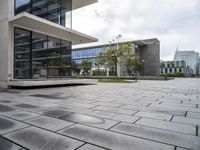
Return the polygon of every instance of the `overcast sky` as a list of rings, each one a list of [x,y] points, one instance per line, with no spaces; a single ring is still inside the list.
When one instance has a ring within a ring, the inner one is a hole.
[[[123,35],[122,41],[131,40],[145,39],[150,38],[158,38],[161,43],[161,60],[171,60],[178,45],[180,44],[179,50],[194,50],[200,52],[200,0],[99,0],[99,2],[95,4],[79,9],[73,12],[73,29],[74,29],[87,34],[95,37],[99,39],[99,43],[94,43],[90,45],[106,44],[119,34]]]

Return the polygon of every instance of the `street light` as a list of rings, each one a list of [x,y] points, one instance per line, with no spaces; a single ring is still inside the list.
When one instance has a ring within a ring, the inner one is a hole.
[[[143,69],[142,67],[143,75],[144,77],[144,66],[145,60],[143,58],[142,63],[143,67],[142,65]]]

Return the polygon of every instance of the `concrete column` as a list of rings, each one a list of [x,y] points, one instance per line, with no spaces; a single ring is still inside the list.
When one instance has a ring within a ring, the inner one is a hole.
[[[106,69],[107,73],[107,77],[109,77],[109,69]]]
[[[8,77],[8,73],[9,67],[8,63],[9,59],[9,54],[11,43],[10,45],[11,33],[9,27],[8,20],[10,16],[11,8],[10,10],[10,5],[11,1],[9,0],[1,0],[0,3],[0,37],[0,87],[7,87]]]

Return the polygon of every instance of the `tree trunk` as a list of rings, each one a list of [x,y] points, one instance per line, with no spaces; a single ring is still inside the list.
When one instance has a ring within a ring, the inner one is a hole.
[[[121,75],[121,67],[120,69],[121,65],[120,67],[121,63],[121,58],[117,58],[117,63],[116,61],[117,66],[116,64],[117,68],[116,67],[117,71],[117,77],[119,78]]]

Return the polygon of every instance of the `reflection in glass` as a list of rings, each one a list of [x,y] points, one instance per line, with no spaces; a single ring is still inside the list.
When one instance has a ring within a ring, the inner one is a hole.
[[[32,37],[32,78],[46,78],[47,74],[47,36],[44,36],[44,35],[33,32]]]
[[[16,0],[15,5],[16,5],[15,8],[16,6],[15,10],[15,14],[17,14],[21,12],[26,12],[30,13],[31,9],[31,0]]]
[[[14,59],[15,57],[14,66],[15,66],[14,73],[14,77],[16,78],[29,79],[31,78],[36,79],[64,77],[68,77],[71,76],[71,42],[66,41],[54,38],[41,34],[17,28],[15,28],[15,54]]]
[[[70,28],[72,27],[72,22],[71,24],[72,18],[72,0],[15,0],[15,14],[18,14],[23,12],[27,12],[37,16],[48,20],[53,22]]]
[[[32,14],[42,18],[47,19],[48,8],[48,4],[47,0],[32,0]]]
[[[60,4],[60,0],[48,0],[48,20],[58,24],[60,24],[60,12],[59,14],[60,10],[60,6],[61,8]]]
[[[19,29],[15,29],[14,41],[15,49],[14,55],[15,53],[14,60],[14,77],[16,78],[20,78],[25,79],[23,78],[28,78],[30,77],[30,73],[29,69],[30,65],[30,32],[28,31],[23,30]]]
[[[48,42],[48,52],[47,50],[48,58],[48,77],[53,77],[60,76],[60,67],[61,63],[60,58],[61,58],[60,49],[60,40],[58,39],[49,37]]]
[[[61,0],[61,25],[71,28],[72,26],[72,0]]]

